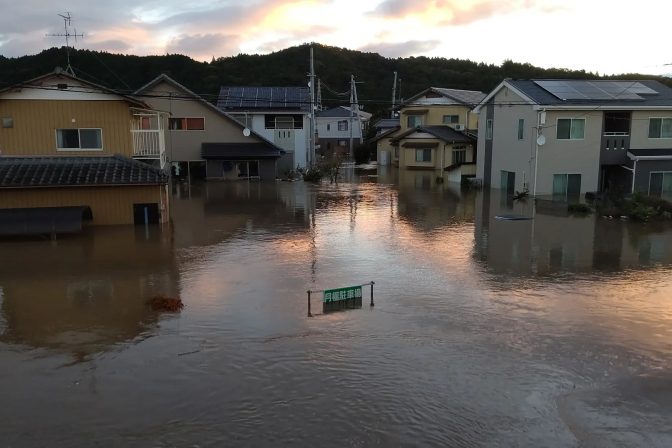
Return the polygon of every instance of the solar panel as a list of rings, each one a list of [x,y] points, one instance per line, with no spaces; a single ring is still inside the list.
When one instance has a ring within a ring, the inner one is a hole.
[[[643,100],[640,94],[655,94],[659,93],[637,81],[579,80],[539,80],[541,81],[533,81],[542,88],[562,100]]]

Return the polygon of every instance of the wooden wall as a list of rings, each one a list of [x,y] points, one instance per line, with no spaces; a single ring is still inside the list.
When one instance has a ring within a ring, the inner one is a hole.
[[[23,100],[1,100],[0,105],[0,118],[11,117],[13,121],[13,128],[4,128],[0,125],[0,150],[2,155],[100,155],[121,154],[131,157],[133,153],[131,127],[132,116],[128,103],[123,101]],[[103,150],[56,151],[56,129],[70,129],[73,128],[102,128]]]
[[[133,224],[133,204],[148,203],[157,203],[161,207],[162,192],[164,201],[166,201],[165,186],[129,186],[46,188],[18,189],[0,189],[0,208],[21,208],[71,206],[88,206],[92,209],[93,218],[92,225]],[[167,221],[167,206],[162,217],[162,221]]]

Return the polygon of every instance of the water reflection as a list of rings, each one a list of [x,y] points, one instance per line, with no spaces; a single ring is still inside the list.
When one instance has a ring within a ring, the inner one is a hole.
[[[665,223],[640,223],[607,219],[594,215],[582,217],[553,214],[533,210],[531,202],[509,202],[501,200],[498,190],[480,193],[476,199],[475,236],[475,256],[493,273],[520,275],[551,275],[561,273],[618,272],[630,269],[646,269],[652,265],[672,265],[672,228]],[[525,221],[511,221],[496,219],[497,215],[512,214],[534,217]]]
[[[146,307],[145,300],[157,294],[176,295],[178,291],[178,280],[170,243],[170,234],[153,227],[149,233],[126,226],[89,230],[82,236],[64,238],[53,242],[36,241],[4,242],[1,246],[3,256],[0,260],[0,288],[2,295],[0,310],[0,342],[43,348],[71,355],[76,361],[86,359],[91,354],[109,349],[117,344],[133,340],[151,331],[157,321],[157,316]]]

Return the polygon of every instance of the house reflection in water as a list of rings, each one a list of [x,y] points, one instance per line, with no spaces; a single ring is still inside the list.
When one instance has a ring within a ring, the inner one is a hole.
[[[157,227],[149,232],[129,226],[115,226],[92,229],[82,235],[53,242],[37,241],[1,242],[0,275],[0,342],[47,349],[71,355],[77,363],[92,354],[112,349],[118,344],[131,341],[151,332],[157,322],[157,315],[146,306],[146,301],[156,294],[178,295],[178,274],[172,251],[169,232],[162,232]]]
[[[618,220],[610,220],[594,215],[584,216],[560,216],[533,210],[533,200],[515,201],[500,200],[499,189],[477,195],[476,203],[475,232],[475,257],[486,265],[488,269],[497,274],[544,275],[566,272],[614,272],[656,264],[672,264],[672,229],[667,225],[658,226],[654,223],[645,224]],[[506,214],[534,216],[533,220],[519,221],[498,220],[496,216]]]

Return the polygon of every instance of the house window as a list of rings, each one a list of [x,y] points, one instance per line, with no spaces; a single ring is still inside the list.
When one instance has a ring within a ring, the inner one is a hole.
[[[581,174],[553,174],[553,197],[557,200],[575,200],[580,197],[581,183]]]
[[[518,122],[518,127],[517,136],[518,140],[523,140],[524,138],[524,128],[525,124],[524,123],[524,119],[519,119]]]
[[[431,162],[431,158],[432,152],[431,148],[418,148],[415,152],[415,161],[418,162]]]
[[[465,163],[466,161],[466,149],[455,149],[454,147],[452,154],[452,163],[453,165]]]
[[[62,150],[102,150],[102,129],[96,128],[84,128],[80,129],[56,129],[57,149]]]
[[[672,138],[672,118],[649,118],[649,138]]]
[[[347,120],[340,120],[342,121],[338,121],[338,131],[347,131],[348,129],[348,124]]]
[[[294,120],[292,116],[278,116],[276,117],[275,118],[275,129],[293,129],[294,127]]]
[[[399,147],[395,147],[394,150],[394,160],[399,159]]]
[[[287,114],[279,115],[268,114],[264,116],[265,129],[303,129],[303,115],[285,115]]]
[[[443,124],[455,124],[459,123],[459,115],[443,115],[443,121],[442,119]]]
[[[178,117],[174,118],[169,118],[169,130],[187,130],[191,131],[196,130],[204,130],[204,118],[190,117]]]
[[[329,131],[330,131],[330,126],[329,122],[326,126],[326,130]]]
[[[338,146],[344,147],[348,146],[348,141],[346,140],[339,140],[338,142]]]
[[[585,132],[585,119],[581,118],[559,118],[557,122],[557,139],[562,140],[570,140],[583,139]]]
[[[422,126],[423,122],[422,121],[423,117],[420,115],[409,115],[407,118],[407,122],[408,128],[415,128],[421,126]]]
[[[492,119],[488,119],[486,122],[486,140],[492,140],[493,138],[493,121]]]
[[[650,172],[649,191],[649,195],[664,198],[669,200],[672,199],[672,172]]]

